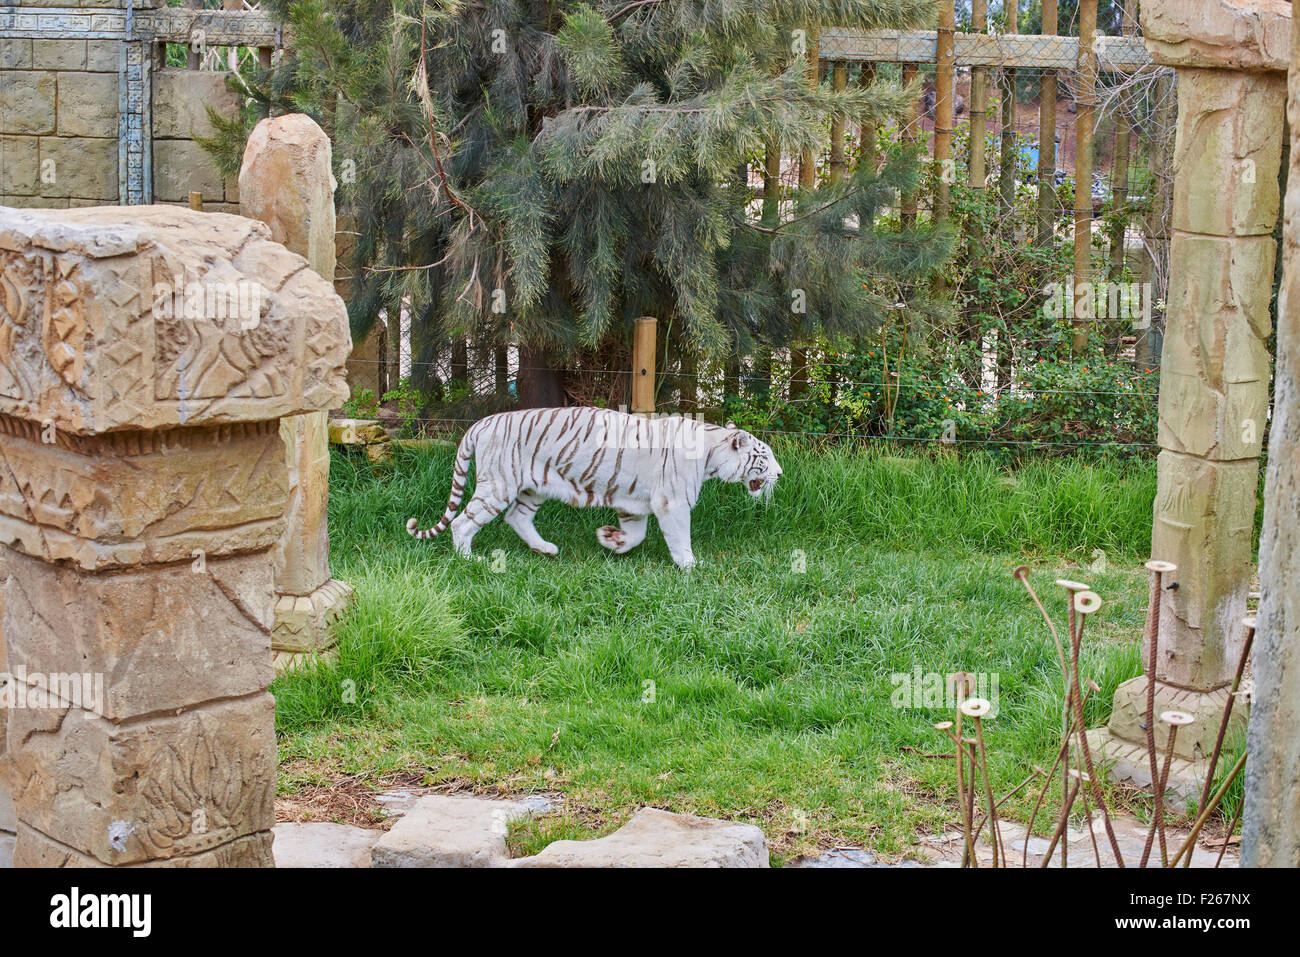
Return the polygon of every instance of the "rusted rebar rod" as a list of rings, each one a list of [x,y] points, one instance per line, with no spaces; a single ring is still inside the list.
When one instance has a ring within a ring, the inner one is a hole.
[[[944,721],[936,724],[935,728],[947,734],[954,744],[955,750],[954,755],[957,772],[958,802],[961,818],[964,843],[963,858],[963,867],[970,861],[974,867],[973,844],[971,830],[971,817],[965,791],[964,759],[967,751],[962,734],[960,709],[958,709],[956,722]],[[955,734],[950,730],[955,728]]]
[[[1244,805],[1244,801],[1239,803],[1225,835],[1215,862],[1214,869],[1219,868],[1234,831],[1241,818]]]
[[[1159,781],[1155,789],[1155,811],[1154,818],[1160,845],[1162,867],[1168,867],[1168,858],[1163,810],[1164,795],[1173,758],[1178,728],[1192,723],[1192,717],[1184,712],[1174,711],[1162,712],[1161,719],[1170,727],[1164,764]]]
[[[1188,853],[1194,845],[1196,838],[1210,815],[1222,799],[1224,795],[1244,767],[1248,755],[1244,750],[1223,783],[1216,791],[1207,806],[1202,809],[1188,836],[1173,858],[1170,863],[1171,868],[1177,866],[1184,853]]]
[[[1198,803],[1198,811],[1205,806],[1221,754],[1223,744],[1247,661],[1249,660],[1256,628],[1256,620],[1254,616],[1248,616],[1242,620],[1246,628],[1246,634],[1234,678],[1229,690],[1211,758],[1208,765],[1202,790]],[[1184,866],[1189,868],[1191,858],[1190,854]]]
[[[1076,719],[1075,723],[1088,781],[1092,790],[1094,801],[1102,812],[1105,829],[1118,865],[1121,869],[1125,866],[1111,820],[1103,798],[1087,738],[1083,715],[1079,679],[1079,656],[1084,626],[1088,614],[1095,612],[1101,606],[1100,598],[1090,591],[1080,590],[1072,595],[1071,607],[1078,611],[1080,620],[1071,648],[1071,678]]]
[[[963,713],[974,720],[976,731],[976,741],[988,810],[991,841],[993,852],[992,866],[996,868],[1002,860],[1004,851],[1001,838],[996,810],[996,802],[993,794],[987,760],[987,754],[982,731],[982,718],[990,709],[990,703],[982,698],[970,698],[963,703],[960,709]]]
[[[1013,796],[1018,793],[1041,773],[1042,773],[1038,768],[998,801],[996,806],[1000,808],[1004,804]],[[984,815],[980,820],[976,827],[973,839],[977,842],[982,832],[983,827],[988,820],[988,815]]]
[[[1204,805],[1212,785],[1213,778],[1220,756],[1228,725],[1233,711],[1236,694],[1239,690],[1245,667],[1250,655],[1256,628],[1256,619],[1252,616],[1242,620],[1246,628],[1246,633],[1234,678],[1229,690],[1217,735],[1197,809]]]
[[[1068,824],[1069,813],[1083,781],[1079,780],[1074,783],[1073,789],[1069,792],[1056,827],[1053,833],[1049,846],[1040,863],[1040,868],[1046,868],[1050,860],[1055,848]]]
[[[1163,577],[1166,572],[1172,573],[1177,567],[1171,563],[1151,559],[1145,565],[1149,572],[1149,602],[1144,634],[1144,644],[1147,650],[1146,676],[1147,682],[1144,726],[1151,780],[1154,790],[1159,774],[1157,752],[1154,734],[1154,701],[1156,680],[1160,603],[1164,592]],[[1152,826],[1148,833],[1139,866],[1145,867],[1149,858],[1156,830],[1155,815],[1153,811]]]

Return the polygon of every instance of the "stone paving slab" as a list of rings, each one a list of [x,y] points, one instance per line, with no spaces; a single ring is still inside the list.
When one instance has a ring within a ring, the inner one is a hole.
[[[370,866],[378,868],[437,867],[506,867],[509,859],[505,838],[509,821],[529,814],[529,807],[519,802],[442,795],[429,795],[418,799],[373,847]]]
[[[384,834],[380,830],[328,822],[288,822],[277,824],[274,828],[273,854],[277,868],[369,868],[372,848]]]
[[[721,867],[760,868],[769,866],[769,857],[763,833],[757,826],[673,813],[653,808],[643,808],[626,824],[605,838],[580,841],[556,840],[535,856],[513,860],[510,865],[523,868],[554,867]]]
[[[561,805],[556,795],[541,794],[498,800],[471,795],[440,795],[409,788],[397,788],[377,795],[377,800],[397,822],[387,836],[380,831],[330,823],[277,824],[275,854],[278,866],[331,867],[627,867],[646,866],[765,867],[770,864],[763,835],[753,826],[645,808],[615,833],[595,840],[554,842],[536,856],[511,860],[505,845],[506,823],[524,814],[545,814]],[[837,847],[784,863],[792,868],[960,867],[963,842],[961,832],[951,829],[941,834],[920,837],[909,860],[888,861],[861,847]],[[1028,837],[1028,856],[1024,856],[1026,829],[1019,823],[1001,822],[1001,834],[1012,866],[1040,867],[1050,839],[1037,835]],[[1136,866],[1145,843],[1146,825],[1132,817],[1111,819],[1127,866]],[[1088,825],[1067,830],[1069,867],[1096,868],[1097,862]],[[1100,815],[1090,821],[1103,867],[1115,866]],[[1219,848],[1197,843],[1192,867],[1214,867]],[[982,867],[992,864],[992,847],[985,833],[977,846],[977,861]],[[1170,828],[1166,843],[1171,855],[1186,837],[1187,828]],[[1232,844],[1224,855],[1222,867],[1238,867],[1239,848]],[[1059,845],[1047,867],[1060,868]],[[1159,866],[1159,848],[1153,845],[1151,863]],[[6,846],[0,833],[0,867]]]

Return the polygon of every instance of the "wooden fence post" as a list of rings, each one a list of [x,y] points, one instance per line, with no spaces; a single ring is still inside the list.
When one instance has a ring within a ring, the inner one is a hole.
[[[640,317],[634,323],[633,352],[632,413],[653,413],[655,409],[655,385],[657,320],[653,317]]]
[[[1076,79],[1076,163],[1074,217],[1074,266],[1073,285],[1075,314],[1073,340],[1073,350],[1077,355],[1087,347],[1090,319],[1078,317],[1089,312],[1087,299],[1089,292],[1085,285],[1090,282],[1091,274],[1092,181],[1095,110],[1096,55],[1093,49],[1097,18],[1097,0],[1081,0],[1079,12],[1079,64]]]
[[[877,162],[876,141],[876,123],[864,120],[860,127],[858,165],[864,165],[874,171]],[[864,88],[868,88],[874,83],[875,75],[875,63],[865,62],[860,66],[859,85]]]
[[[843,180],[847,171],[845,155],[844,130],[843,120],[837,118],[832,120],[830,130],[830,181],[834,184]],[[843,92],[847,86],[848,65],[846,61],[837,61],[832,66],[832,89],[837,92]]]
[[[802,152],[800,156],[799,177],[799,185],[801,190],[812,190],[816,188],[815,154],[810,148]],[[819,48],[818,37],[814,34],[808,38],[808,45],[806,56],[808,61],[809,83],[815,89],[819,82]]]
[[[955,0],[944,0],[940,9],[937,36],[937,52],[934,145],[934,160],[937,171],[937,181],[933,219],[936,224],[948,220],[951,203],[951,186],[953,178],[952,142],[954,118],[955,50]]]
[[[202,211],[203,207],[203,199],[201,191],[190,191],[189,196],[189,204],[191,210],[198,211]]]
[[[1017,118],[1017,70],[1007,68],[1004,72],[1004,88],[1002,92],[1001,112],[1000,169],[999,186],[1001,211],[1010,223],[1009,214],[1014,206],[1015,176],[1018,157],[1016,144]],[[1006,0],[1005,5],[1004,34],[1018,34],[1018,0]]]
[[[795,344],[791,345],[791,377],[788,386],[788,398],[794,399],[806,392],[807,368],[807,348],[801,344],[796,330]],[[830,178],[833,183],[843,178],[844,172],[843,123],[832,120],[830,134]],[[810,150],[806,150],[800,155],[799,178],[800,191],[807,193],[816,189],[816,155]],[[819,81],[819,49],[818,38],[810,38],[808,53],[811,83],[815,88]],[[847,79],[846,64],[837,62],[833,67],[833,84],[837,90],[843,90]],[[769,349],[764,354],[768,389],[772,388],[773,365],[771,353]]]
[[[1146,250],[1140,275],[1142,283],[1150,285],[1152,299],[1163,299],[1167,286],[1173,189],[1172,162],[1177,110],[1173,77],[1167,76],[1158,79],[1155,85],[1156,106],[1152,131],[1148,141],[1149,167],[1153,185],[1153,200],[1143,223]],[[1160,356],[1153,346],[1151,327],[1138,330],[1135,346],[1135,366],[1145,370],[1159,363]]]
[[[909,147],[918,140],[920,123],[916,99],[912,98],[904,112],[902,119],[903,126],[899,138]],[[917,198],[914,191],[910,191],[901,196],[900,221],[905,228],[915,224],[917,212]],[[918,72],[918,66],[914,63],[905,63],[902,67],[902,85],[906,89],[914,85]]]
[[[763,184],[762,221],[765,226],[772,227],[779,223],[781,156],[779,145],[774,137],[769,137],[766,145],[763,172]]]
[[[192,42],[187,45],[187,69],[194,70],[200,69],[201,65],[201,55],[199,50],[195,49],[195,44]],[[196,10],[203,8],[203,0],[185,0],[184,7]]]
[[[986,141],[988,102],[988,70],[984,67],[971,67],[971,85],[969,161],[968,178],[970,188],[981,190],[985,188],[987,175],[986,152]],[[972,32],[983,35],[987,29],[987,14],[988,0],[972,0]]]
[[[1128,181],[1130,165],[1131,125],[1124,111],[1126,100],[1121,90],[1118,109],[1115,116],[1116,126],[1113,145],[1111,204],[1114,217],[1110,232],[1109,265],[1107,279],[1111,282],[1120,282],[1125,260],[1125,244],[1129,217],[1128,213],[1129,199]],[[1122,16],[1122,33],[1127,36],[1135,35],[1136,19],[1133,0],[1124,0]],[[1108,343],[1113,339],[1117,347],[1121,330],[1116,324],[1113,337],[1108,337]]]
[[[1055,170],[1057,161],[1056,146],[1056,104],[1058,93],[1058,77],[1055,70],[1044,70],[1040,80],[1039,153],[1038,168],[1039,190],[1037,201],[1037,243],[1041,246],[1050,245],[1055,235],[1056,206],[1057,200]],[[1042,0],[1042,35],[1055,35],[1058,30],[1058,0]]]

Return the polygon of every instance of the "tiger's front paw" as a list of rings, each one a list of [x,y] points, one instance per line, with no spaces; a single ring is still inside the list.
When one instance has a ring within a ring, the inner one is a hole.
[[[610,550],[616,550],[623,546],[627,539],[627,534],[622,529],[612,526],[603,526],[596,531],[597,538],[600,544]]]

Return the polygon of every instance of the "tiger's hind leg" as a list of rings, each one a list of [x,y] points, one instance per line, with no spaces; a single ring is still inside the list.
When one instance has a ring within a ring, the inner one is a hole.
[[[619,516],[620,527],[604,526],[597,530],[597,539],[602,546],[618,554],[624,554],[641,543],[647,535],[648,515],[637,515],[620,511]]]
[[[481,482],[474,495],[461,512],[452,522],[450,527],[454,546],[457,552],[465,557],[471,557],[471,547],[472,541],[478,530],[506,509],[510,501],[501,497],[490,486],[484,487]]]
[[[505,522],[511,526],[530,549],[545,555],[554,555],[559,551],[556,545],[542,538],[533,525],[535,515],[541,504],[545,501],[544,497],[531,490],[521,491],[515,501],[506,512],[504,518]]]

